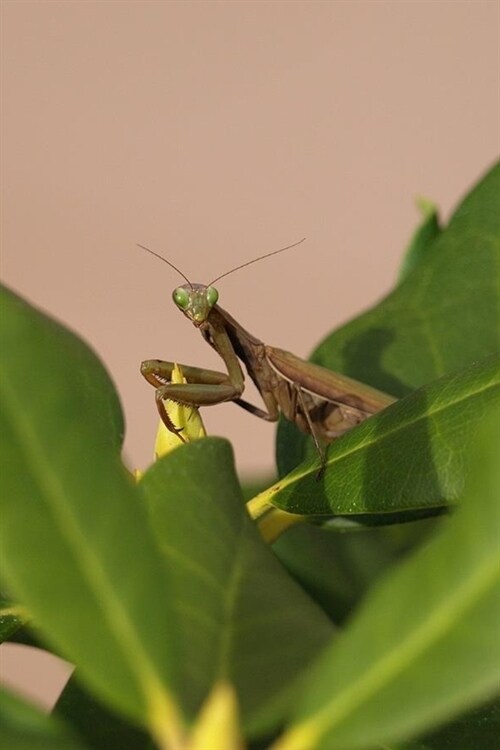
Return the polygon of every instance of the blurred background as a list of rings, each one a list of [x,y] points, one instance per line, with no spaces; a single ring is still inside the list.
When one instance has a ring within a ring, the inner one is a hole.
[[[327,333],[384,296],[393,285],[404,248],[419,219],[414,197],[425,196],[440,205],[445,221],[460,198],[498,156],[500,144],[500,3],[496,0],[264,0],[16,1],[2,0],[1,113],[2,209],[1,261],[2,281],[84,337],[105,363],[120,393],[127,423],[125,458],[130,467],[145,467],[151,460],[157,421],[153,390],[139,374],[139,364],[148,357],[219,369],[222,363],[170,301],[172,288],[181,281],[174,271],[136,247],[137,241],[164,255],[194,281],[207,282],[234,266],[307,236],[307,242],[287,253],[247,268],[219,282],[220,302],[246,329],[265,341],[305,357]],[[274,427],[229,404],[203,410],[207,431],[227,437],[234,445],[237,467],[243,476],[271,474],[274,461]],[[34,650],[9,644],[0,648],[3,681],[45,706],[52,704],[70,667]]]

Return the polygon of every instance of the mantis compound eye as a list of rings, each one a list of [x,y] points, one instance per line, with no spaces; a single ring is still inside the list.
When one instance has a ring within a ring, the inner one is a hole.
[[[190,298],[189,292],[183,287],[177,287],[173,292],[172,296],[175,303],[180,309],[184,310],[188,307]]]
[[[208,286],[206,290],[206,298],[209,305],[212,306],[216,304],[218,300],[219,296],[217,289],[214,287]]]

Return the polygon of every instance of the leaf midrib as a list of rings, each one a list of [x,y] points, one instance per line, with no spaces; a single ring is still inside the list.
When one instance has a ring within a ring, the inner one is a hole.
[[[235,623],[235,614],[240,587],[244,575],[247,544],[245,532],[248,527],[245,515],[246,512],[242,505],[240,512],[241,523],[235,543],[236,557],[225,590],[223,598],[223,617],[227,624],[222,630],[218,652],[218,675],[222,678],[230,676],[231,670],[231,648],[236,630]]]
[[[461,403],[499,385],[498,379],[493,379],[487,385],[483,385],[476,390],[470,391],[456,399],[438,405],[437,408],[431,409],[424,414],[421,414],[413,420],[401,423],[383,433],[375,436],[370,435],[362,442],[350,448],[345,450],[339,455],[334,456],[330,461],[327,458],[327,468],[342,460],[374,445],[385,439],[392,437],[402,430],[415,425],[422,421],[435,418],[440,414],[450,408],[455,407]],[[318,466],[314,466],[298,474],[294,472],[289,481],[284,478],[276,483],[281,490],[311,474],[316,474]],[[386,408],[394,408],[398,402]],[[273,489],[270,487],[268,493]]]
[[[146,696],[157,693],[162,681],[143,648],[140,637],[132,626],[129,618],[98,558],[70,511],[71,505],[66,501],[67,495],[57,475],[46,458],[43,447],[25,414],[23,407],[19,402],[6,374],[0,371],[0,391],[5,409],[6,418],[10,421],[14,433],[17,437],[19,446],[26,457],[26,465],[33,467],[33,475],[47,507],[67,544],[76,566],[92,592],[120,647],[124,659],[142,687]]]
[[[306,748],[313,747],[325,732],[330,732],[377,692],[384,688],[390,681],[405,670],[450,630],[457,619],[469,609],[492,587],[499,576],[499,568],[496,554],[491,554],[475,572],[462,582],[455,590],[455,595],[444,600],[442,605],[434,608],[427,619],[400,642],[397,648],[385,653],[364,673],[340,694],[327,703],[311,717],[297,724],[290,730],[290,734],[299,733],[310,740]],[[287,746],[285,734],[283,749]]]

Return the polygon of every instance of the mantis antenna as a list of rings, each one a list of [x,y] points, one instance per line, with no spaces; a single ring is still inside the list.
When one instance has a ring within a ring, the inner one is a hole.
[[[306,236],[299,241],[287,246],[277,250],[268,253],[258,257],[254,259],[244,263],[232,269],[217,277],[210,282],[209,286],[212,286],[215,282],[228,275],[247,266],[269,257],[280,253],[290,249],[299,245],[306,240]]]
[[[137,246],[158,258],[167,264],[176,271],[188,282],[189,286],[193,289],[192,283],[183,272],[172,263],[157,253],[146,247],[141,244],[137,243]]]
[[[306,238],[304,237],[299,241],[287,246],[260,256],[235,267],[212,280],[207,286],[211,286],[217,281],[245,267],[264,259],[293,248],[304,242]],[[189,286],[193,289],[193,285],[186,275],[171,262],[166,259],[162,256],[141,244],[137,243],[137,246],[158,258],[167,264],[176,271],[188,282]]]

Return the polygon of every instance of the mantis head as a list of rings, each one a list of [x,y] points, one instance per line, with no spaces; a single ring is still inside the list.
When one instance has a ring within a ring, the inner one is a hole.
[[[176,287],[173,292],[173,299],[178,308],[193,322],[196,327],[200,327],[208,318],[211,310],[217,302],[219,294],[216,288],[212,284],[230,274],[245,267],[263,259],[277,254],[301,244],[306,239],[302,237],[300,241],[256,258],[240,265],[215,278],[209,285],[191,283],[186,275],[170,261],[143,245],[138,245],[139,247],[163,261],[180,274],[188,283],[184,285]]]
[[[212,308],[217,302],[219,295],[215,287],[202,284],[192,283],[174,288],[172,296],[174,301],[178,308],[198,327],[207,320]]]

